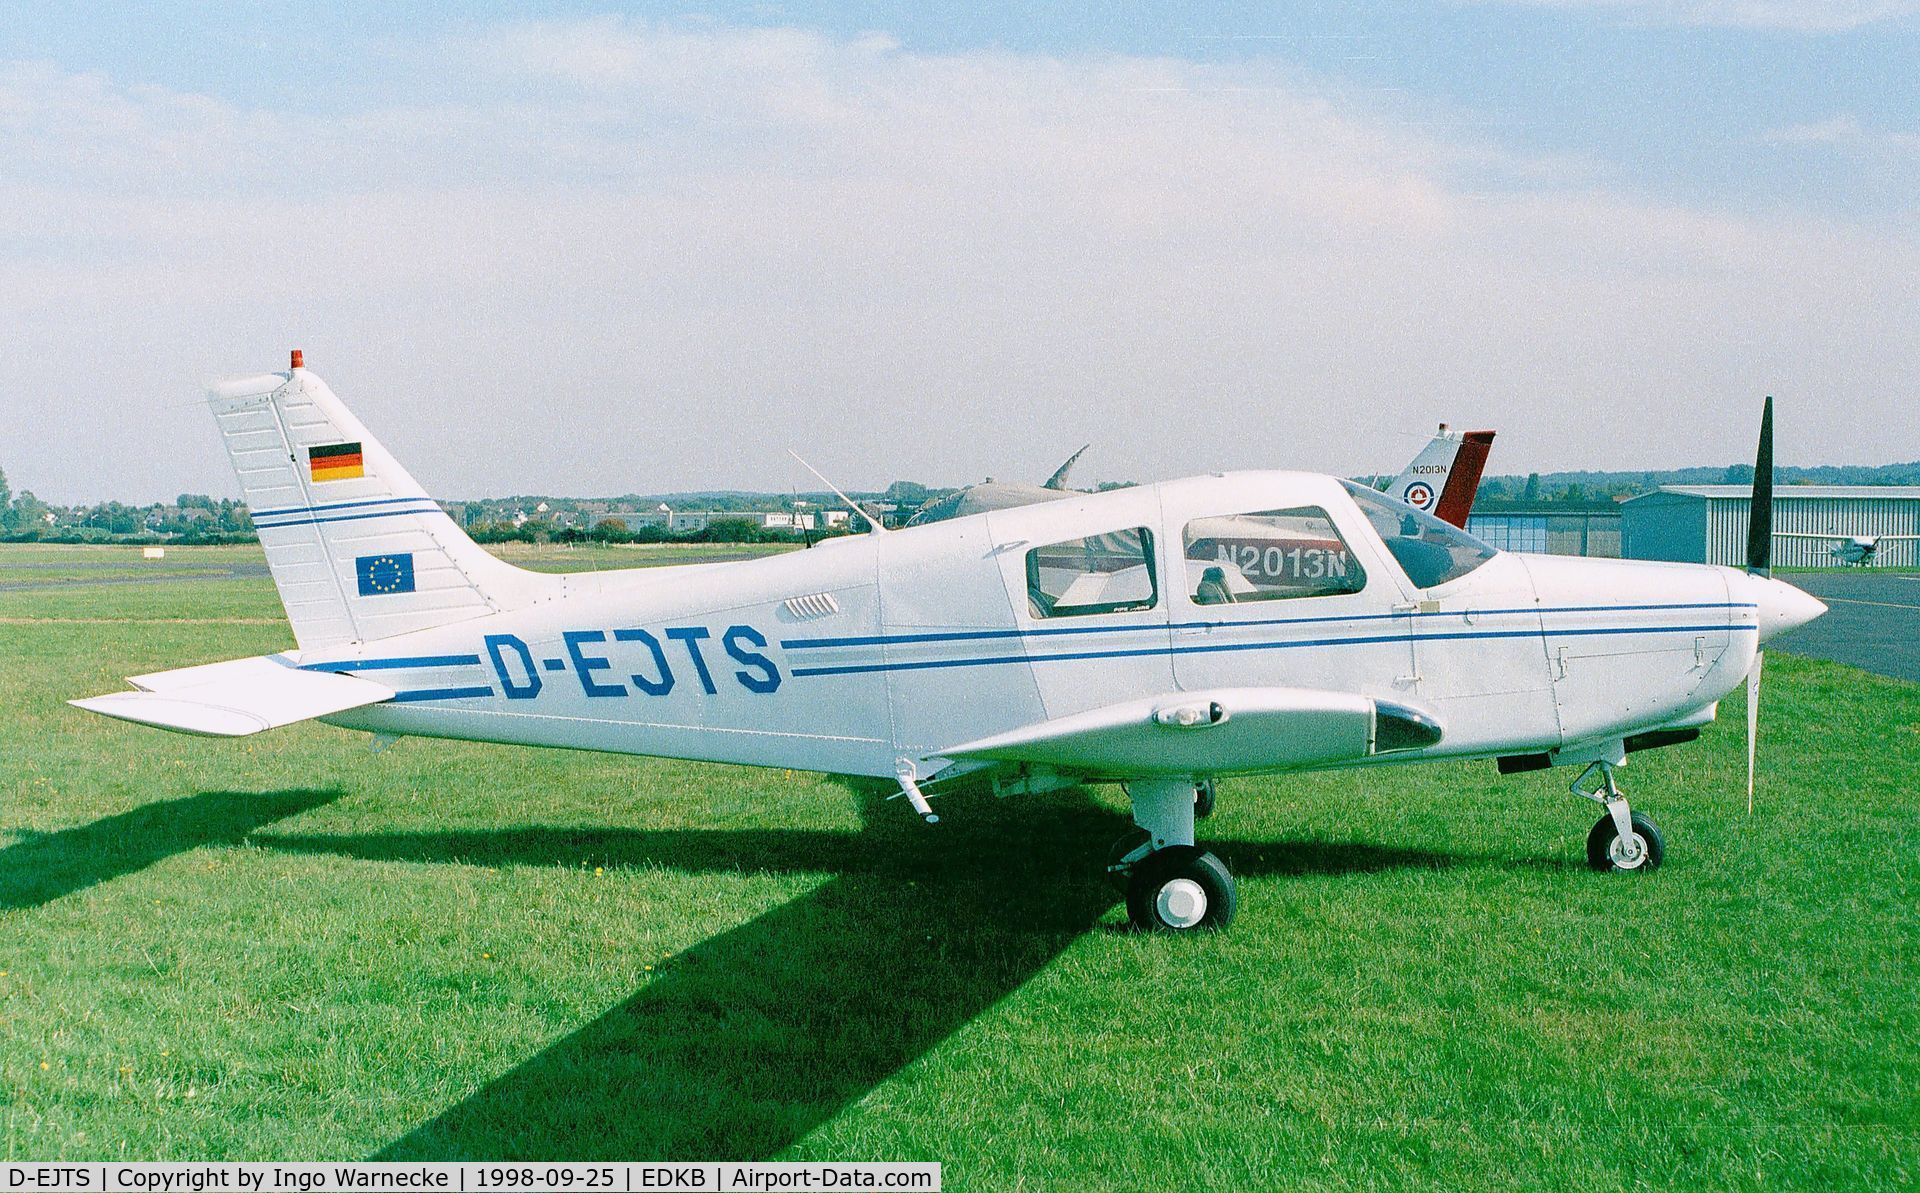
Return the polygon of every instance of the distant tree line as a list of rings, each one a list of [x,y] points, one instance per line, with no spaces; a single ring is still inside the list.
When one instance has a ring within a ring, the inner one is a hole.
[[[848,533],[843,529],[804,532],[775,527],[770,529],[754,518],[714,518],[700,529],[676,535],[658,523],[647,523],[631,528],[619,517],[607,517],[588,529],[572,526],[557,527],[531,520],[518,526],[502,522],[481,522],[467,527],[469,536],[481,543],[523,542],[636,544],[765,543],[795,544]]]
[[[253,523],[243,502],[200,494],[180,494],[172,504],[161,503],[139,506],[110,501],[88,506],[53,506],[25,489],[16,494],[0,469],[0,542],[92,543],[107,542],[208,544],[254,541]]]
[[[846,532],[842,529],[801,531],[763,525],[765,512],[831,509],[841,502],[832,494],[707,491],[609,499],[525,496],[468,501],[449,508],[473,538],[481,542],[644,543],[796,543]],[[205,544],[255,541],[253,523],[242,501],[183,492],[171,504],[129,505],[114,501],[66,507],[46,503],[29,491],[14,492],[0,469],[0,542],[40,541],[62,543],[114,542]],[[1752,465],[1646,471],[1535,473],[1484,478],[1475,505],[1482,512],[1545,506],[1574,510],[1611,508],[1619,499],[1670,484],[1751,484]],[[1780,484],[1920,485],[1920,462],[1877,466],[1778,467]],[[953,492],[902,479],[881,493],[854,495],[892,508],[889,519],[902,518],[927,500]],[[701,529],[678,534],[652,516],[633,524],[607,508],[653,510],[662,504],[714,514]],[[1097,491],[1123,487],[1132,482],[1105,482]]]
[[[1669,485],[1752,485],[1754,470],[1750,463],[1725,466],[1643,471],[1585,471],[1488,477],[1481,482],[1474,507],[1481,512],[1546,505],[1561,506],[1571,510],[1609,508],[1619,500]],[[1776,466],[1776,482],[1781,485],[1920,485],[1920,462],[1874,466]]]

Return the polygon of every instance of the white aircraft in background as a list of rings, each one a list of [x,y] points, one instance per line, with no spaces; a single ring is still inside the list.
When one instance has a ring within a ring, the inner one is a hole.
[[[1076,493],[1067,487],[1067,478],[1075,463],[1090,448],[1090,443],[1077,450],[1041,485],[988,480],[927,501],[914,511],[906,524],[914,526],[1003,509],[1072,497]]]
[[[1849,565],[1871,566],[1878,557],[1880,545],[1884,543],[1920,540],[1920,534],[1851,535],[1836,533],[1824,533],[1774,531],[1772,537],[1830,542],[1837,544],[1829,551],[1832,558]]]
[[[555,575],[513,568],[477,547],[296,356],[291,370],[220,382],[209,397],[299,647],[289,652],[133,677],[134,691],[73,701],[94,712],[181,732],[237,737],[309,719],[372,732],[622,752],[886,778],[931,823],[930,795],[973,786],[1012,796],[1098,781],[1124,783],[1137,829],[1116,845],[1109,870],[1126,884],[1129,916],[1139,928],[1180,931],[1225,926],[1236,910],[1235,884],[1220,859],[1195,844],[1196,807],[1216,777],[1442,759],[1497,758],[1503,771],[1578,765],[1573,791],[1606,807],[1587,840],[1589,863],[1600,870],[1653,870],[1665,852],[1657,827],[1630,809],[1613,776],[1631,751],[1691,739],[1744,678],[1757,697],[1760,643],[1825,611],[1821,602],[1766,575],[1771,483],[1771,401],[1763,421],[1750,569],[1502,553],[1424,512],[1351,481],[1295,472],[1237,472],[1079,495],[738,562]]]
[[[1388,494],[1459,527],[1465,528],[1495,431],[1453,433],[1442,423],[1437,434],[1386,488]],[[925,502],[906,523],[912,526],[1075,496],[1066,481],[1073,466],[1091,445],[1082,445],[1041,485],[989,480]]]

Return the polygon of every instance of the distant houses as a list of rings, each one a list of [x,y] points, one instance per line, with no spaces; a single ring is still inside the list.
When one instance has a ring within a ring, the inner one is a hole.
[[[684,506],[655,498],[582,498],[526,496],[439,502],[442,509],[478,541],[563,541],[654,542],[696,537],[735,541],[779,541],[865,530],[868,515],[893,525],[900,513],[887,503],[866,503],[860,513],[789,495],[718,492],[690,496]],[[134,506],[113,501],[91,505],[53,506],[23,492],[12,500],[0,499],[0,539],[78,542],[130,541],[184,543],[248,541],[253,538],[251,517],[242,501],[184,493],[176,500]]]

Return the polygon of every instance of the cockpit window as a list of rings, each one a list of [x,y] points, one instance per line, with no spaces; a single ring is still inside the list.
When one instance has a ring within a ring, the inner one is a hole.
[[[1436,587],[1466,575],[1494,557],[1496,550],[1477,538],[1445,522],[1373,490],[1349,481],[1346,486],[1416,588]]]
[[[1184,548],[1190,597],[1198,606],[1357,593],[1365,587],[1366,575],[1322,508],[1303,507],[1199,518],[1185,525]]]
[[[1031,608],[1035,617],[1058,617],[1150,609],[1157,603],[1157,581],[1153,562],[1151,533],[1143,527],[1056,543],[1033,549],[1027,553],[1026,568]]]

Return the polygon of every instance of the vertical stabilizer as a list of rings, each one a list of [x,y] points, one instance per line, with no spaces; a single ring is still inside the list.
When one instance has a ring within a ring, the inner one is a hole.
[[[302,368],[296,351],[291,371],[221,381],[209,388],[209,400],[297,641],[302,651],[371,641],[526,605],[549,587],[554,579],[500,562],[473,543],[351,414],[321,379]]]
[[[1386,488],[1388,495],[1464,529],[1470,514],[1495,434],[1491,431],[1450,432],[1444,423],[1435,436],[1399,475]]]

